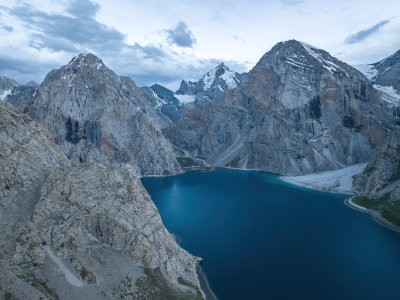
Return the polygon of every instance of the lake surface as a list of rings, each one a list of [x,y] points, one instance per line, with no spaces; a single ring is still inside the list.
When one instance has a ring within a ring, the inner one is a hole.
[[[280,181],[276,175],[258,172],[218,169],[214,172],[203,172],[194,171],[173,177],[153,178],[142,178],[143,183],[158,208],[166,228],[181,239],[180,245],[191,253],[204,259],[202,268],[213,291],[219,299],[400,299],[400,235],[378,225],[367,215],[343,205],[346,196],[315,191],[295,187]]]

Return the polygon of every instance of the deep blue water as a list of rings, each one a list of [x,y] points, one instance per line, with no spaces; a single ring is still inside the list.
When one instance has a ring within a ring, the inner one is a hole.
[[[376,224],[368,215],[354,210],[344,205],[345,195],[325,193],[294,187],[280,181],[274,174],[218,169],[214,172],[189,172],[180,176],[157,178],[142,178],[143,183],[158,208],[166,228],[180,237],[182,247],[193,254],[204,258],[202,268],[213,291],[220,299],[400,299],[400,235]]]

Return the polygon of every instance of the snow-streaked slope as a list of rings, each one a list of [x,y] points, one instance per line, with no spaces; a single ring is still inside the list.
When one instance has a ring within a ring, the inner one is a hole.
[[[204,90],[206,90],[210,89],[212,84],[216,78],[216,74],[217,68],[214,68],[208,72],[203,76],[204,86]]]
[[[229,70],[225,70],[225,72],[219,77],[222,78],[224,80],[228,87],[228,89],[232,89],[236,87],[240,82],[239,78],[238,80],[235,72]]]
[[[374,84],[373,87],[377,90],[379,95],[380,95],[381,99],[394,105],[400,105],[400,94],[391,86],[383,86]]]
[[[350,166],[338,170],[315,173],[299,176],[283,176],[280,178],[286,182],[296,185],[301,186],[308,188],[332,192],[349,193],[353,193],[352,182],[353,181],[352,176],[362,173],[368,163],[359,164]]]
[[[365,64],[361,65],[355,65],[354,67],[360,71],[362,73],[370,80],[372,80],[378,73],[379,72],[375,69],[374,65],[370,64]]]
[[[391,104],[396,105],[400,105],[400,95],[396,89],[392,86],[388,86],[380,85],[376,84],[375,80],[378,75],[380,74],[376,67],[376,65],[383,63],[386,59],[382,60],[382,61],[375,64],[371,64],[359,65],[353,66],[356,68],[361,72],[372,82],[373,86],[378,92],[379,95],[381,99]],[[385,68],[385,72],[387,69],[389,68]]]
[[[323,50],[317,47],[308,44],[303,42],[300,42],[303,47],[305,48],[308,53],[320,62],[325,69],[332,73],[336,71],[340,71],[345,73],[341,67],[332,61],[330,60],[324,59],[323,54]]]

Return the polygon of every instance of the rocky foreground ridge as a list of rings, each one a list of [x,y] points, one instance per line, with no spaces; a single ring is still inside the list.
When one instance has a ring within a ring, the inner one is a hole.
[[[101,299],[120,298],[145,299],[170,299],[203,298],[196,273],[197,259],[179,247],[174,238],[165,228],[155,206],[139,180],[137,170],[128,164],[99,164],[91,162],[74,166],[54,143],[52,137],[42,127],[4,101],[0,101],[0,268],[0,288],[2,295],[8,299]]]

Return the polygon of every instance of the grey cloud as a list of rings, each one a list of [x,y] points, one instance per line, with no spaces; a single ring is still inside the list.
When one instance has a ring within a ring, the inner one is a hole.
[[[173,29],[166,30],[166,31],[168,35],[168,40],[170,44],[174,44],[181,47],[192,47],[196,42],[196,40],[192,33],[189,29],[187,25],[187,24],[182,21],[179,21],[178,25]]]
[[[147,45],[143,46],[138,43],[136,43],[130,48],[133,49],[135,51],[139,51],[143,56],[144,58],[148,58],[159,61],[163,58],[167,57],[168,55],[163,51],[161,47],[159,47],[152,45]]]
[[[76,17],[94,17],[99,9],[101,7],[96,3],[94,3],[90,1],[86,0],[85,1],[75,0],[76,1],[72,1],[72,2],[67,10],[70,14]]]
[[[178,82],[182,79],[199,79],[209,70],[219,64],[221,60],[205,59],[197,59],[193,57],[187,57],[191,63],[182,63],[182,57],[167,46],[156,44],[143,44],[135,43],[129,46],[125,40],[125,36],[119,31],[96,21],[95,16],[99,9],[98,5],[88,0],[77,0],[69,3],[65,13],[48,13],[28,4],[24,4],[11,8],[6,9],[0,6],[0,10],[18,19],[18,21],[24,23],[24,28],[30,35],[26,42],[28,46],[37,49],[49,49],[55,52],[64,51],[69,53],[61,56],[68,59],[64,61],[52,61],[40,62],[37,58],[28,56],[21,59],[14,58],[12,53],[7,56],[0,56],[0,74],[13,78],[21,82],[33,80],[41,82],[46,74],[53,69],[67,63],[69,58],[80,52],[93,52],[105,61],[108,66],[119,74],[131,76],[139,85],[150,85],[155,83],[166,84],[173,82]],[[195,38],[185,23],[181,21],[175,28],[163,31],[167,33],[168,41],[181,47],[192,47],[195,42]],[[0,27],[9,25],[0,22]]]
[[[52,50],[56,52],[60,51],[75,52],[79,52],[79,49],[76,48],[73,43],[63,38],[58,37],[54,37],[50,39],[45,36],[41,34],[34,34],[33,36],[32,34],[32,39],[29,43],[29,47],[30,46],[37,49],[47,48]]]
[[[11,26],[3,25],[2,28],[7,31],[10,32],[14,31],[14,28]]]
[[[0,74],[14,79],[20,82],[27,82],[33,80],[39,82],[41,82],[44,77],[49,71],[57,66],[57,64],[53,62],[41,62],[34,58],[30,59],[22,59],[16,58],[6,55],[0,55]]]
[[[347,44],[351,44],[358,43],[364,40],[371,35],[378,31],[381,27],[385,25],[391,21],[391,19],[387,19],[389,20],[384,20],[378,23],[367,29],[363,30],[360,31],[347,37],[345,41]]]
[[[67,10],[72,16],[57,14],[50,14],[37,10],[30,5],[26,4],[25,5],[16,7],[10,10],[10,14],[17,17],[21,21],[25,22],[30,28],[40,32],[46,38],[41,40],[40,46],[49,48],[55,51],[71,51],[71,47],[70,43],[75,43],[96,50],[119,51],[124,45],[125,36],[117,30],[109,27],[96,21],[94,17],[100,6],[88,0],[82,0],[71,2]],[[58,42],[56,47],[49,41],[59,38],[71,42],[63,44],[67,47],[62,47],[62,43]]]
[[[292,6],[296,6],[302,4],[303,4],[304,1],[302,0],[281,0],[282,4]]]

